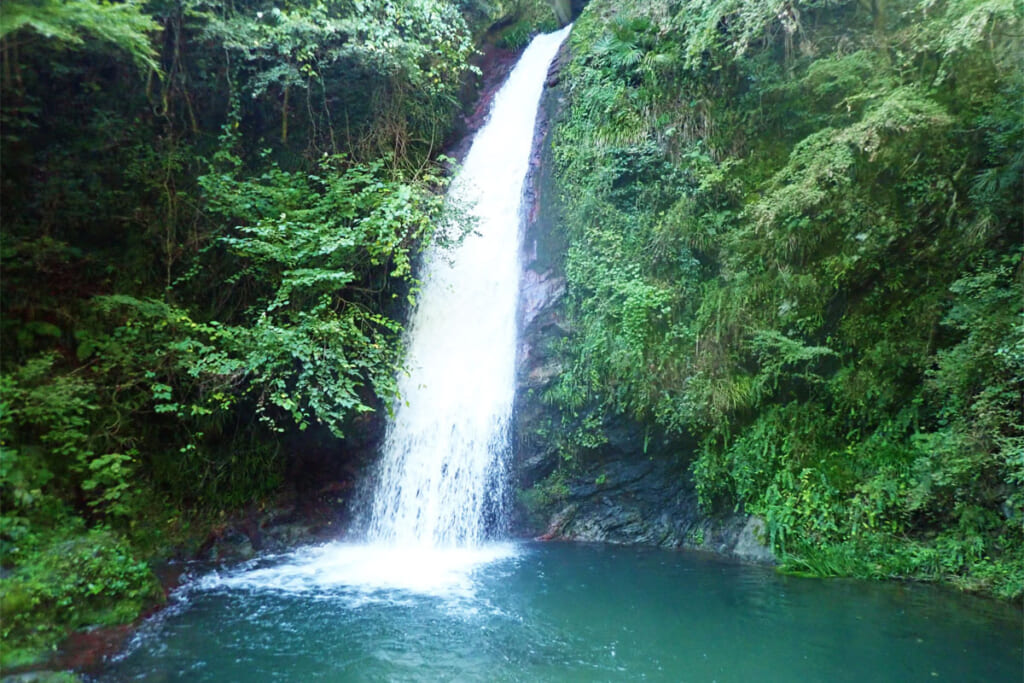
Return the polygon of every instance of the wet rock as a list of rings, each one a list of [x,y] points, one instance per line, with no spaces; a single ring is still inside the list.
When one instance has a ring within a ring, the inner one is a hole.
[[[759,563],[773,563],[775,559],[773,554],[767,544],[767,529],[764,520],[755,516],[751,516],[740,533],[731,554],[743,559]]]
[[[227,520],[213,529],[191,559],[207,562],[231,564],[248,560],[259,554],[276,554],[290,551],[300,546],[332,540],[342,535],[349,513],[349,497],[338,495],[339,490],[348,491],[351,487],[350,482],[335,482],[323,487],[319,494],[301,504],[285,504],[260,510],[251,510],[241,516]]]
[[[541,327],[551,326],[562,327],[561,332],[565,331],[560,312],[556,307],[561,301],[565,293],[566,283],[563,275],[552,269],[541,272],[530,270],[524,272],[520,287],[521,307],[521,324],[526,328],[531,328],[541,315],[547,316],[539,322]],[[531,255],[535,260],[537,245],[535,241],[531,247],[534,251]]]
[[[542,397],[564,371],[565,360],[561,355],[562,342],[572,331],[564,315],[567,295],[563,261],[567,246],[559,227],[560,213],[552,171],[550,127],[560,114],[562,99],[557,72],[566,62],[565,50],[553,64],[542,101],[525,195],[526,218],[523,239],[521,290],[512,476],[520,493],[511,524],[515,533],[542,538],[701,549],[754,562],[774,562],[771,552],[763,543],[764,522],[739,512],[709,516],[700,511],[694,486],[688,470],[695,445],[621,416],[600,418],[605,442],[575,457],[568,467],[555,446],[559,431],[580,423],[582,416],[567,420]]]
[[[563,498],[549,501],[541,510],[519,517],[518,532],[548,540],[561,540],[646,545],[672,549],[684,548],[705,550],[755,563],[774,563],[774,557],[763,541],[765,534],[764,521],[738,512],[707,516],[698,508],[696,492],[686,468],[667,457],[642,457],[593,463],[568,477]],[[540,519],[542,526],[531,525],[530,519]]]

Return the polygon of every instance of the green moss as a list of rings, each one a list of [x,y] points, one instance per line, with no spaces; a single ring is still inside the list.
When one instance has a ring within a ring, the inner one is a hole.
[[[551,508],[568,498],[569,492],[568,484],[569,474],[563,469],[558,469],[528,489],[519,491],[518,498],[530,518],[537,522],[543,520],[550,516]]]
[[[1012,208],[1022,193],[1024,125],[1011,106],[1024,92],[1024,78],[1015,63],[1020,21],[1005,5],[982,20],[968,6],[950,5],[944,13],[919,17],[909,1],[874,20],[851,3],[798,3],[790,17],[768,3],[592,1],[577,21],[570,40],[572,59],[560,82],[567,102],[554,131],[553,156],[565,239],[571,336],[564,349],[564,372],[546,397],[571,417],[583,409],[625,414],[701,443],[692,470],[706,508],[741,506],[766,518],[771,545],[794,572],[942,581],[1011,598],[1021,594],[1022,442],[1018,402],[1024,383],[1021,331],[1020,211]],[[587,435],[566,424],[564,453],[585,452]],[[1004,36],[991,44],[968,26],[975,18]]]
[[[108,530],[94,529],[83,533],[73,526],[36,540],[33,547],[16,549],[18,561],[13,570],[0,581],[0,602],[4,617],[2,624],[6,667],[41,661],[45,658],[69,631],[94,626],[108,626],[132,621],[144,608],[162,600],[162,592],[154,576],[145,563],[136,559],[123,539]]]

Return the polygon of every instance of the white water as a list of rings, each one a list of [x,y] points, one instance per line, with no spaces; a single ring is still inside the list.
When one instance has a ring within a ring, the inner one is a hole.
[[[484,542],[501,516],[514,384],[517,300],[518,296],[520,206],[535,126],[536,112],[549,65],[569,28],[535,38],[495,98],[489,120],[476,137],[451,190],[457,200],[472,205],[478,234],[470,234],[455,252],[431,252],[407,340],[409,374],[399,379],[402,400],[389,427],[378,473],[366,543],[342,542],[307,548],[225,572],[210,573],[192,586],[201,591],[225,588],[323,596],[343,596],[353,604],[401,602],[408,593],[437,597],[458,603],[474,596],[478,569],[518,557],[520,550],[515,543]]]
[[[236,590],[267,590],[280,593],[326,597],[344,596],[352,607],[369,603],[402,601],[404,593],[432,596],[450,601],[472,600],[475,588],[474,569],[518,557],[520,549],[512,543],[492,543],[474,548],[430,548],[419,546],[404,547],[381,544],[330,543],[302,548],[281,558],[267,558],[238,569],[207,574],[190,586],[189,590],[213,590],[221,588]]]
[[[477,222],[475,234],[470,234],[454,253],[429,253],[423,275],[424,283],[409,328],[407,341],[409,374],[399,379],[400,403],[388,430],[380,463],[368,534],[369,541],[401,546],[472,547],[482,542],[501,516],[505,490],[505,462],[509,447],[509,430],[515,383],[516,308],[518,295],[520,206],[532,143],[538,104],[548,68],[569,28],[534,39],[493,101],[489,120],[477,135],[449,194],[469,206]]]

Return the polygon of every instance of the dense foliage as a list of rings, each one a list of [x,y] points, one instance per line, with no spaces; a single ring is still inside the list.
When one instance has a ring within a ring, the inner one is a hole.
[[[613,2],[594,0],[579,19],[571,37],[572,60],[563,79],[568,102],[553,143],[569,249],[566,262],[573,334],[566,346],[567,371],[547,399],[565,409],[566,457],[581,457],[601,443],[602,415],[623,413],[699,442],[691,469],[705,508],[738,507],[765,517],[772,544],[790,569],[812,573],[942,579],[1016,598],[1024,594],[1024,328],[1021,266],[1024,186],[1024,70],[1021,63],[1024,16],[1014,0],[900,0],[891,3],[676,0]]]
[[[475,81],[471,58],[482,35],[494,23],[517,27],[515,41],[554,15],[541,0],[490,2],[319,0],[147,0],[5,0],[0,17],[2,160],[2,454],[0,470],[4,668],[37,657],[69,628],[128,620],[159,594],[145,558],[180,540],[199,516],[247,506],[278,490],[298,434],[343,456],[343,439],[359,415],[390,405],[400,362],[401,311],[417,290],[413,270],[417,252],[430,240],[457,240],[463,229],[443,204],[442,148]]]
[[[568,369],[548,399],[566,409],[566,455],[600,447],[603,416],[620,412],[700,441],[692,469],[705,506],[741,506],[766,518],[772,542],[792,568],[818,573],[944,578],[1012,597],[1024,593],[1024,335],[1021,252],[1024,157],[1022,14],[1014,0],[898,0],[894,3],[593,0],[573,33],[565,118],[558,127],[555,151],[570,249],[567,262],[575,334],[565,346]],[[501,43],[517,47],[552,16],[541,0],[147,0],[4,0],[0,17],[1,288],[0,293],[0,526],[3,668],[36,658],[70,628],[124,621],[161,595],[145,559],[181,539],[200,515],[243,506],[278,490],[298,434],[341,452],[355,420],[393,400],[403,305],[416,292],[415,255],[430,239],[457,240],[462,230],[439,199],[444,183],[438,155],[458,118],[474,47],[489,26],[504,25]]]

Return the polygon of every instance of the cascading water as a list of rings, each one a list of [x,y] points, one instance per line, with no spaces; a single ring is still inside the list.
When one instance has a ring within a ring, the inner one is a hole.
[[[409,374],[398,380],[402,397],[386,437],[364,543],[340,542],[306,548],[235,571],[210,573],[197,583],[198,589],[271,590],[286,593],[347,594],[357,601],[391,601],[396,595],[412,593],[458,600],[473,595],[477,570],[518,554],[518,547],[510,543],[485,543],[490,520],[500,519],[514,383],[520,211],[523,184],[528,165],[538,104],[549,65],[569,28],[534,39],[495,98],[489,120],[476,137],[449,194],[470,208],[476,219],[475,229],[455,251],[434,251],[429,254],[417,307],[413,314],[407,341]]]
[[[475,141],[455,191],[475,195],[481,235],[468,238],[450,269],[435,257],[411,329],[412,374],[401,382],[406,400],[389,431],[369,543],[336,542],[258,559],[239,568],[210,572],[175,592],[175,606],[143,624],[128,649],[101,674],[100,681],[347,680],[561,681],[566,680],[954,680],[1019,681],[1022,633],[1019,609],[999,603],[967,603],[966,598],[921,586],[813,582],[703,556],[655,549],[602,549],[568,544],[482,544],[486,506],[502,497],[487,487],[499,484],[511,402],[519,198],[543,74],[564,33],[532,45],[496,102],[491,120]]]
[[[533,124],[533,113],[546,65],[562,37],[555,34],[530,48],[497,101],[490,124],[480,133],[457,184],[459,192],[476,193],[481,236],[468,238],[450,270],[435,258],[412,327],[413,372],[402,382],[405,399],[388,436],[370,543],[335,542],[208,573],[175,592],[175,605],[144,623],[128,647],[96,681],[351,680],[393,681],[738,680],[952,680],[1019,681],[1023,631],[1018,608],[921,586],[809,581],[699,555],[649,549],[599,549],[588,545],[475,543],[484,535],[483,515],[500,475],[511,402],[517,241],[517,209]]]
[[[486,537],[488,521],[501,518],[515,371],[515,314],[518,296],[520,207],[539,101],[548,67],[569,29],[538,37],[531,43],[494,100],[489,119],[476,136],[449,196],[470,208],[477,227],[454,252],[432,251],[426,259],[422,288],[407,339],[409,373],[399,379],[401,399],[387,433],[370,518],[368,540],[398,545],[474,546]]]

